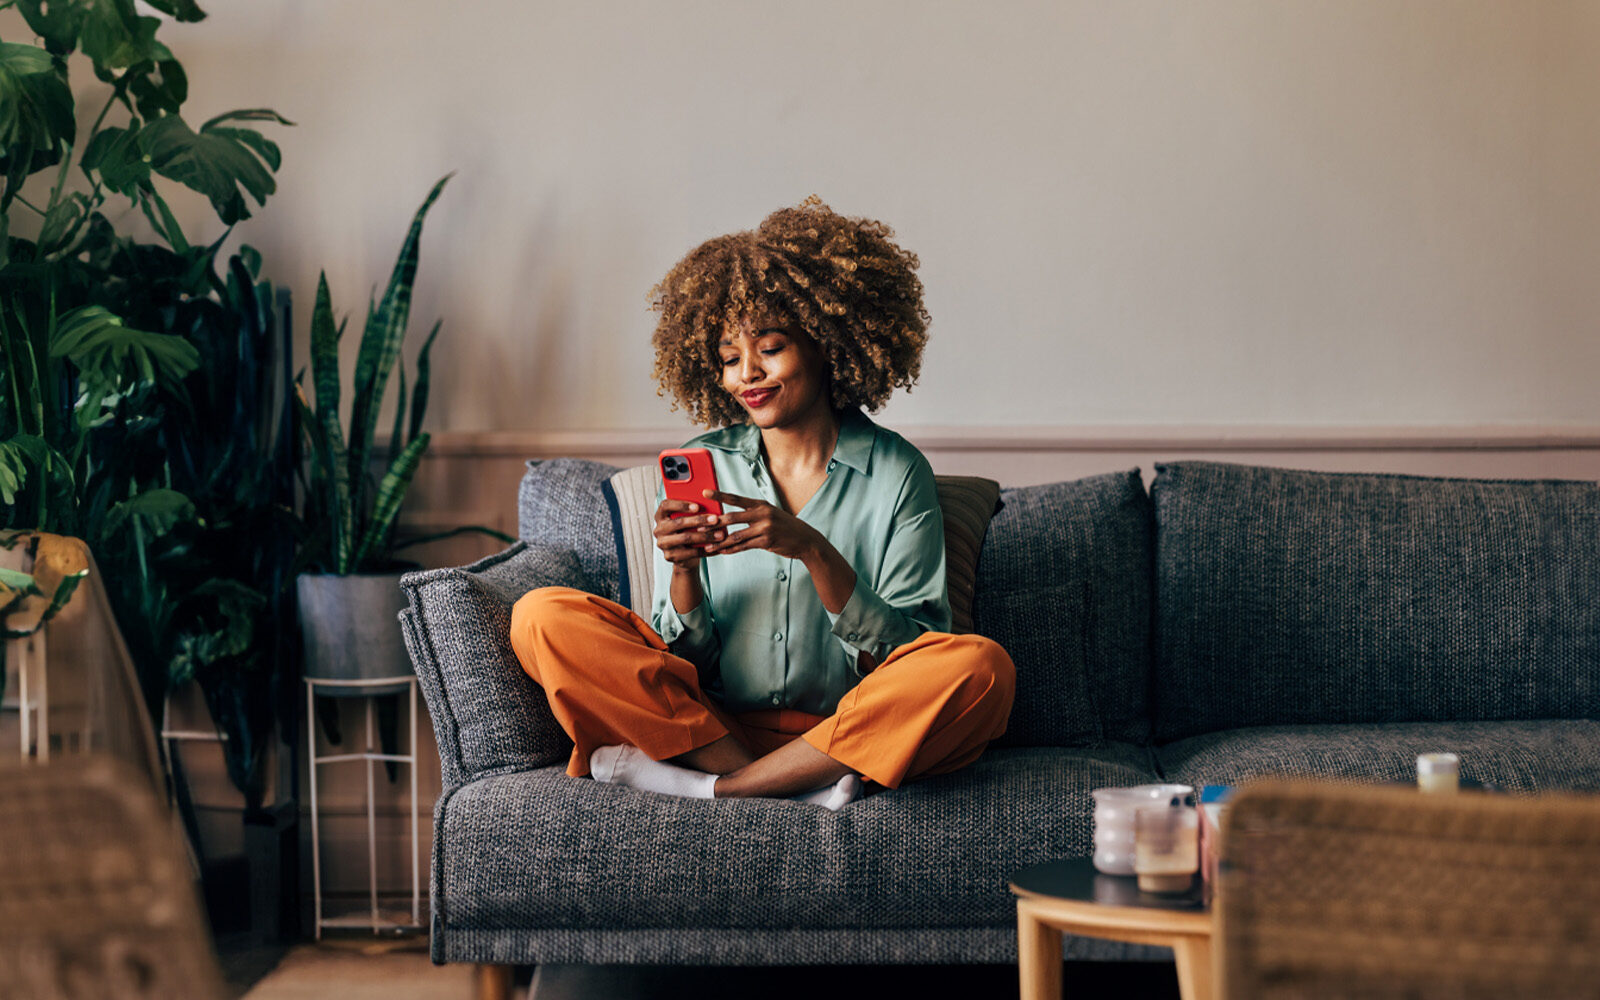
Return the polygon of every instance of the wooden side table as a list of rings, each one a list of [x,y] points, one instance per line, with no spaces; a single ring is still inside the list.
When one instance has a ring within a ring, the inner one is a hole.
[[[1182,896],[1164,896],[1140,892],[1133,876],[1108,876],[1095,871],[1091,859],[1070,859],[1033,866],[1017,875],[1009,886],[1017,896],[1019,973],[1022,1000],[1060,1000],[1063,986],[1062,932],[1137,944],[1171,947],[1174,952],[1181,996],[1186,1000],[1210,1000],[1213,994],[1212,916],[1199,886]]]

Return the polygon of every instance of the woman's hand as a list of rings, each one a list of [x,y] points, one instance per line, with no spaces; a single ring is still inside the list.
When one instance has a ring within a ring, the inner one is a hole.
[[[655,513],[654,539],[657,546],[677,573],[697,570],[706,547],[724,538],[727,532],[716,527],[717,517],[704,513],[702,506],[681,500],[663,499]]]
[[[805,560],[815,555],[820,543],[826,547],[826,540],[816,529],[787,511],[766,501],[723,492],[708,491],[710,498],[744,509],[726,513],[712,520],[721,525],[745,524],[742,530],[727,532],[724,540],[710,546],[706,551],[707,555],[729,554],[752,549],[765,549],[781,557]]]

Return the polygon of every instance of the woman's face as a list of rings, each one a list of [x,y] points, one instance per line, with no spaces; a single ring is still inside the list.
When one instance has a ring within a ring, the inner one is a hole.
[[[828,407],[825,365],[811,338],[793,324],[757,314],[728,326],[718,347],[723,387],[741,403],[751,422],[761,428],[789,426]]]

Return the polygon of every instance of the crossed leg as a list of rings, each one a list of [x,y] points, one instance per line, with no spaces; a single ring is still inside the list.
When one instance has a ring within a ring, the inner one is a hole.
[[[718,797],[787,797],[834,785],[857,773],[888,788],[920,776],[954,770],[978,758],[987,743],[1004,731],[1014,688],[1014,667],[1000,646],[982,637],[928,633],[901,647],[842,699],[834,715],[818,720],[801,737],[757,750],[750,730],[703,692],[695,665],[670,653],[663,641],[640,617],[614,602],[570,588],[543,588],[524,595],[513,609],[511,642],[524,668],[544,689],[555,717],[575,743],[568,774],[590,774],[592,757],[601,747],[636,747],[640,756],[626,758],[625,767],[645,772],[652,763],[713,777],[680,794],[709,794]],[[600,757],[614,767],[614,754]]]

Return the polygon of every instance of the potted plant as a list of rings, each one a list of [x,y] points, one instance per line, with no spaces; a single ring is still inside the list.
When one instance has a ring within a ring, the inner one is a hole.
[[[464,531],[482,531],[509,540],[491,529],[474,527],[396,542],[396,521],[400,506],[430,440],[423,429],[430,379],[429,352],[442,324],[436,322],[419,351],[409,401],[401,349],[407,330],[424,218],[450,178],[437,181],[415,214],[382,298],[370,307],[359,343],[346,432],[340,411],[342,394],[338,349],[345,325],[336,323],[325,273],[321,276],[311,320],[311,369],[315,401],[306,397],[301,379],[297,379],[297,407],[309,458],[303,505],[304,532],[297,583],[307,676],[347,681],[409,676],[411,669],[396,618],[405,604],[398,578],[416,565],[399,559],[396,550]],[[395,370],[399,370],[395,411],[381,478],[373,476],[379,411]],[[369,694],[403,689],[398,686],[351,692]]]
[[[227,232],[208,244],[190,241],[162,193],[177,184],[205,195],[220,223],[230,228],[273,194],[282,154],[256,123],[292,124],[269,109],[232,110],[193,128],[181,114],[190,91],[183,67],[156,35],[167,21],[196,22],[207,16],[193,0],[17,0],[0,0],[0,9],[14,8],[31,32],[23,43],[0,42],[0,331],[0,526],[73,534],[87,542],[92,569],[87,591],[102,586],[121,631],[114,644],[138,671],[128,699],[148,728],[173,685],[197,681],[220,734],[229,777],[245,797],[245,831],[262,814],[273,733],[294,725],[293,664],[279,637],[294,630],[287,575],[294,549],[281,543],[292,521],[293,445],[285,295],[259,278],[260,257],[247,247],[218,270],[218,250]],[[122,203],[137,207],[156,233],[154,242],[117,232]],[[91,66],[94,78],[72,83],[68,66]],[[77,102],[89,102],[86,131],[81,134]],[[181,807],[187,792],[182,779],[172,782]],[[292,785],[279,781],[277,798],[292,796]]]

